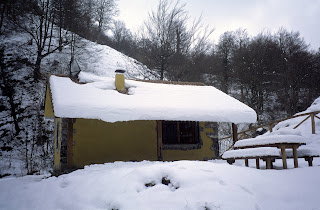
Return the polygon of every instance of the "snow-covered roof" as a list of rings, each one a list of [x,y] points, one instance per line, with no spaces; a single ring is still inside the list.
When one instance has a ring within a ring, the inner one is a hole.
[[[170,120],[193,121],[204,121],[243,123],[242,122],[252,123],[256,121],[256,115],[255,111],[246,105],[211,86],[202,86],[180,85],[152,83],[130,80],[125,81],[126,88],[128,89],[128,94],[123,94],[116,91],[114,78],[104,77],[100,77],[90,74],[81,72],[79,76],[80,82],[84,82],[87,84],[78,84],[72,81],[68,78],[55,76],[50,76],[50,87],[55,117],[76,118],[98,119],[109,122],[140,120]]]

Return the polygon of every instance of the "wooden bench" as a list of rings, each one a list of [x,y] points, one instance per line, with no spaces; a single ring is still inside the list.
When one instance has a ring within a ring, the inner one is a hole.
[[[251,159],[256,159],[256,168],[258,169],[260,168],[260,164],[259,160],[261,159],[266,162],[266,168],[268,169],[272,169],[273,167],[272,162],[274,162],[276,158],[277,159],[282,159],[281,151],[278,149],[274,147],[258,147],[254,148],[240,149],[226,151],[223,155],[222,158],[226,160],[229,164],[233,164],[234,163],[236,159],[244,159],[245,161],[245,166],[249,166],[248,160]],[[311,167],[312,166],[313,158],[316,157],[320,157],[319,152],[320,151],[313,150],[309,148],[301,148],[297,150],[297,157],[300,158],[304,158],[306,162],[307,161],[309,166]],[[293,158],[292,150],[288,150],[287,153],[287,158]]]
[[[319,151],[311,148],[305,147],[307,146],[301,146],[297,151],[297,157],[299,158],[303,158],[308,162],[308,166],[312,166],[313,158],[318,157],[320,157]],[[292,158],[293,157],[293,153],[292,155],[291,150],[290,150],[286,152],[288,158]]]
[[[301,136],[297,135],[267,135],[265,136],[261,136],[254,138],[246,139],[237,141],[234,145],[235,150],[236,149],[254,148],[265,147],[273,147],[281,149],[281,156],[283,164],[283,169],[287,169],[287,158],[286,149],[291,149],[292,151],[294,162],[294,167],[297,168],[298,166],[298,161],[297,150],[301,145],[305,145],[306,143],[305,139]]]
[[[225,152],[222,156],[223,159],[227,160],[228,163],[231,164],[235,162],[235,159],[245,159],[245,164],[247,167],[249,166],[248,159],[256,159],[256,168],[258,169],[260,168],[260,164],[259,160],[261,159],[265,161],[266,161],[266,168],[268,169],[272,169],[272,163],[275,159],[280,157],[280,150],[276,148],[272,147],[258,147],[256,148],[251,148],[234,150],[230,150]]]

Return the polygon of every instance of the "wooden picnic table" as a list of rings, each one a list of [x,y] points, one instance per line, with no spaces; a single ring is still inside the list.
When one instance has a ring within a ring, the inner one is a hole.
[[[276,147],[280,149],[281,149],[281,154],[283,165],[283,169],[287,169],[287,160],[286,149],[292,149],[293,152],[294,166],[296,169],[298,166],[298,161],[297,150],[301,145],[305,145],[306,144],[305,140],[301,137],[301,140],[295,136],[296,140],[291,142],[287,141],[288,137],[284,138],[283,139],[280,135],[276,135],[274,136],[271,135],[266,138],[270,138],[270,142],[269,140],[265,138],[261,141],[259,141],[257,137],[256,140],[249,139],[241,140],[237,141],[234,146],[237,149],[253,148],[262,147]]]

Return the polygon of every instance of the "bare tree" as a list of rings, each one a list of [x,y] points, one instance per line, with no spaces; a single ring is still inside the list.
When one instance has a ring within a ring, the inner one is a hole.
[[[283,93],[283,97],[281,98],[288,109],[287,110],[289,115],[294,115],[297,111],[297,106],[299,98],[299,94],[301,86],[303,81],[307,76],[310,71],[311,73],[310,66],[308,56],[308,46],[305,42],[303,38],[301,38],[299,32],[289,32],[283,28],[280,28],[276,36],[276,40],[281,52],[281,61],[280,65],[282,73],[280,75]]]
[[[7,8],[8,2],[6,1],[3,2],[2,0],[0,4],[1,5],[0,18],[0,35],[2,32],[2,27],[5,16],[5,12]]]
[[[53,53],[59,49],[64,45],[68,44],[67,40],[61,41],[61,40],[57,42],[52,39],[54,39],[53,32],[55,29],[54,21],[55,23],[55,13],[50,0],[37,0],[35,5],[34,5],[33,9],[30,13],[25,15],[18,18],[14,17],[11,18],[12,22],[21,29],[30,35],[31,39],[35,42],[37,51],[36,52],[36,61],[34,67],[34,77],[37,81],[41,76],[40,68],[42,59],[47,56]]]
[[[219,60],[219,64],[218,65],[221,73],[222,89],[225,93],[228,93],[229,87],[229,81],[233,71],[232,64],[233,55],[235,44],[235,36],[233,32],[226,32],[220,36],[219,42],[216,48],[217,56]]]
[[[194,52],[200,53],[207,49],[206,46],[209,37],[213,31],[208,28],[203,26],[201,19],[201,16],[193,21],[191,27],[187,27],[190,21],[190,17],[188,13],[185,9],[186,4],[182,4],[179,0],[174,2],[166,0],[160,0],[155,10],[149,13],[149,16],[144,25],[144,31],[142,35],[142,39],[151,41],[151,53],[145,56],[153,57],[149,66],[159,72],[160,80],[164,79],[166,74],[174,73],[178,57],[182,62],[186,57],[191,56]]]
[[[115,43],[115,49],[127,54],[130,54],[131,42],[132,44],[133,39],[132,35],[129,29],[127,29],[125,24],[123,21],[117,20],[113,22],[113,26],[111,29],[112,34],[113,36],[113,40]]]
[[[236,80],[240,82],[241,100],[241,101],[245,101],[246,91],[245,84],[247,84],[247,81],[250,76],[249,72],[249,68],[250,68],[248,60],[249,60],[248,55],[248,47],[250,43],[250,39],[246,29],[238,29],[235,33],[235,40],[234,53],[233,64],[234,76]]]
[[[101,32],[104,30],[107,30],[109,26],[113,16],[117,14],[118,10],[117,11],[117,6],[115,2],[115,0],[95,0],[95,12],[94,13],[95,21],[99,22],[98,23],[98,31]]]

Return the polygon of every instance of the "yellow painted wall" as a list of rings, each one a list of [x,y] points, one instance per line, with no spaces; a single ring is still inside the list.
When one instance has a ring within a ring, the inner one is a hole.
[[[157,142],[156,121],[139,121],[123,122],[109,123],[98,120],[82,119],[77,119],[73,126],[75,130],[73,137],[74,142],[73,151],[73,166],[80,167],[93,163],[101,163],[117,161],[132,161],[153,160],[157,160]]]
[[[73,165],[76,167],[80,167],[94,163],[101,163],[119,161],[132,161],[153,160],[157,160],[157,136],[156,121],[135,121],[125,122],[109,123],[98,120],[81,119],[77,119],[73,126],[75,131],[73,137],[74,142],[73,149]],[[214,153],[210,148],[212,145],[212,140],[206,136],[206,132],[212,132],[212,128],[205,128],[205,123],[199,123],[202,128],[201,136],[203,143],[201,149],[185,150],[163,150],[163,161],[178,160],[201,160],[214,158]]]
[[[215,156],[214,151],[210,149],[213,143],[211,139],[205,134],[207,133],[211,133],[213,132],[213,128],[205,128],[205,122],[200,122],[200,130],[202,130],[200,133],[203,144],[201,148],[200,149],[186,150],[164,150],[162,151],[163,155],[163,159],[164,161],[185,160],[206,160],[215,158]]]
[[[45,101],[45,105],[44,116],[47,117],[54,117],[54,113],[52,103],[50,91],[49,87],[47,85],[46,92]]]
[[[55,133],[54,150],[54,170],[60,170],[61,166],[60,160],[61,154],[61,143],[62,123],[62,119],[60,118],[55,118],[54,122],[55,124]]]

